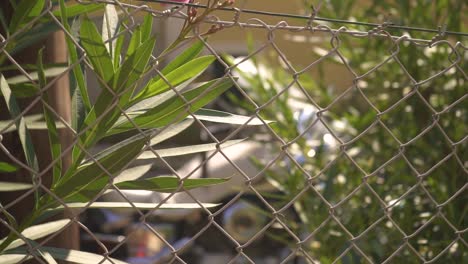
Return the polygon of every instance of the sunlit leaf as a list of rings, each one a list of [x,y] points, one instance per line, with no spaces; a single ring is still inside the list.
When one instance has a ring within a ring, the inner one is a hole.
[[[31,184],[26,183],[8,182],[0,181],[0,192],[7,192],[18,191],[23,190],[30,189],[34,186]]]
[[[114,70],[112,60],[102,40],[102,38],[93,22],[85,16],[82,22],[80,32],[80,37],[82,45],[86,52],[86,54],[94,68],[94,72],[101,78],[106,82],[110,81],[114,74]]]
[[[15,122],[15,124],[18,130],[19,137],[26,157],[27,164],[34,170],[38,171],[38,162],[35,153],[34,146],[31,139],[30,135],[28,131],[23,116]],[[0,72],[0,89],[2,93],[11,116],[15,118],[18,116],[21,116],[21,111],[15,98],[12,94],[8,84],[4,77]]]
[[[72,107],[73,113],[72,117],[75,130],[79,128],[78,124],[81,119],[78,115],[79,108],[77,100],[84,103],[84,110],[85,114],[91,107],[91,104],[88,93],[84,73],[80,65],[78,65],[73,68],[73,77],[79,92],[74,92],[76,89],[76,87],[71,87],[72,95]],[[78,29],[72,28],[76,30],[72,30],[68,22],[68,10],[65,4],[64,0],[59,0],[60,11],[62,24],[67,31],[75,38],[78,33]],[[67,46],[69,57],[69,63],[72,64],[78,63],[78,53],[74,43],[70,36],[66,33],[65,39]],[[81,26],[81,20],[78,19],[72,24]],[[93,6],[91,5],[83,5],[86,6]],[[100,5],[101,7],[104,5]]]
[[[66,174],[58,184],[51,189],[55,194],[64,199],[73,198],[78,194],[84,194],[89,199],[96,195],[99,188],[102,188],[102,183],[106,184],[109,180],[109,173],[114,176],[124,168],[138,156],[146,142],[147,142],[158,132],[155,130],[148,130],[125,140],[103,151],[96,155],[97,162],[92,162],[83,164],[75,170],[73,170]],[[105,167],[105,171],[101,169]]]
[[[274,121],[264,120],[263,121],[256,117],[252,118],[248,116],[237,115],[226,112],[216,110],[206,109],[202,108],[194,113],[194,116],[199,120],[207,121],[212,122],[229,124],[240,125],[253,125],[251,126],[259,125],[263,125],[264,123],[268,124]],[[193,118],[192,116],[188,116],[188,118]]]
[[[28,254],[15,254],[11,253],[13,254],[4,254],[0,255],[0,263],[5,264],[16,264],[21,262],[32,258],[32,256]]]
[[[174,87],[182,83],[187,80],[199,75],[207,69],[210,64],[215,60],[214,56],[204,56],[192,60],[168,73],[164,76],[167,81]],[[170,87],[166,81],[157,77],[150,81],[148,86],[144,88],[141,92],[136,95],[134,99],[133,104],[148,98],[162,93],[170,89]]]
[[[61,175],[62,171],[61,150],[61,145],[59,136],[57,128],[55,124],[55,117],[53,113],[45,104],[49,104],[49,99],[47,93],[42,93],[41,97],[44,103],[43,106],[43,111],[47,126],[47,130],[49,138],[49,143],[51,155],[52,160],[55,161],[52,172],[53,176],[53,184],[57,181]],[[38,56],[37,64],[38,70],[38,78],[41,90],[46,86],[46,75],[43,66],[42,61],[43,49],[40,49]]]
[[[109,54],[114,54],[115,47],[116,45],[116,41],[114,38],[117,32],[118,28],[119,19],[115,6],[111,4],[107,4],[105,7],[105,10],[103,18],[102,29],[102,37]]]
[[[217,149],[217,143],[210,143],[206,144],[194,145],[187,146],[170,148],[162,149],[153,149],[160,157],[169,157],[185,155],[209,151],[213,151]],[[149,159],[153,159],[158,157],[150,150],[146,150],[142,154],[138,156],[138,160]],[[234,145],[243,141],[243,139],[239,140],[233,140],[227,141],[219,145],[220,149],[228,147]]]
[[[167,125],[175,120],[181,120],[189,114],[186,110],[186,103],[178,96],[176,96],[140,115],[133,118],[133,122],[141,128],[158,128]],[[196,111],[216,98],[232,86],[232,83],[230,79],[225,78],[223,79],[217,79],[206,83],[196,88],[183,93],[185,100],[189,101],[194,100],[191,104],[190,111]],[[128,121],[113,128],[110,133],[119,133],[134,129],[134,126]],[[203,97],[199,95],[203,93]]]
[[[54,233],[60,230],[66,226],[70,222],[69,218],[60,220],[49,222],[42,224],[31,226],[25,229],[21,234],[23,236],[28,239],[32,240],[36,240],[44,237]],[[25,244],[25,240],[18,238],[10,243],[5,249],[6,250],[18,247]],[[0,240],[0,244],[4,242],[7,239],[5,238]]]

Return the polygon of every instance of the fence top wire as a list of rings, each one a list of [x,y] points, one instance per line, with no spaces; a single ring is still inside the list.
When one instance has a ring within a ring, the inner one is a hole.
[[[314,16],[314,12],[312,15],[304,15],[275,12],[239,8],[227,7],[223,7],[218,10],[227,11],[231,11],[244,13],[248,14],[263,15],[276,17],[301,19],[310,20],[313,16],[313,20],[320,21],[343,24],[356,25],[369,27],[373,28],[383,26],[392,29],[414,31],[433,33],[444,35],[448,35],[468,37],[468,32],[447,31],[445,26],[441,26],[437,29],[434,29],[418,27],[394,24],[393,22],[385,22],[381,24],[368,22],[346,20],[344,19],[338,19],[322,17],[318,16]],[[139,0],[145,2],[151,2],[171,4],[181,6],[187,6],[201,8],[208,8],[208,6],[203,4],[187,3],[182,3],[164,0]]]

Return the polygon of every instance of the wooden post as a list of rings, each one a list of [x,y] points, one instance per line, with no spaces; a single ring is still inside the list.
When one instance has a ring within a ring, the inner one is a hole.
[[[60,31],[51,34],[44,42],[33,45],[29,47],[20,53],[15,55],[15,59],[20,65],[25,64],[36,64],[38,51],[41,47],[45,47],[45,63],[61,63],[66,62],[68,58],[66,49],[64,32]],[[68,76],[64,76],[56,81],[48,91],[51,107],[53,107],[56,113],[69,123],[71,119],[71,103],[69,90],[69,80]],[[31,135],[38,159],[41,171],[51,163],[51,157],[47,131],[31,131]],[[70,249],[79,249],[79,227],[75,224],[62,232],[51,241],[50,245]],[[19,221],[31,212],[34,202],[34,197],[31,195],[15,204],[9,211]],[[3,136],[2,144],[6,146],[15,157],[24,160],[24,155],[18,137],[16,133],[8,133]],[[21,182],[31,182],[30,175],[23,170],[14,174],[4,175],[0,175],[0,180],[16,181]],[[73,135],[66,129],[60,129],[59,134],[63,150],[71,144]],[[16,200],[23,192],[11,192],[7,193],[0,193],[0,202],[5,205]],[[12,10],[9,1],[0,1],[0,7],[7,18],[7,22],[11,17]],[[0,102],[0,119],[11,119],[9,115],[3,99]],[[62,160],[64,170],[70,166],[71,162],[71,153],[67,153]],[[52,176],[50,170],[42,179],[43,185],[50,186]],[[28,115],[35,113],[42,113],[42,106],[38,103]],[[18,100],[22,108],[30,104],[31,100]],[[3,236],[8,233],[8,229],[1,225],[0,228],[0,235]],[[9,161],[4,154],[0,152],[0,161]],[[19,70],[14,73],[5,72],[5,76],[19,74]],[[71,212],[65,212],[65,217],[69,217]],[[0,32],[4,36],[4,32]]]

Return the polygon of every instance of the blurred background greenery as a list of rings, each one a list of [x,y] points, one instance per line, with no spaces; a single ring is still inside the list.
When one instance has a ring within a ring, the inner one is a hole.
[[[468,177],[467,125],[468,121],[467,87],[466,37],[443,36],[441,41],[429,46],[427,42],[403,41],[377,36],[359,37],[343,34],[318,40],[312,34],[304,38],[290,38],[291,42],[309,43],[309,49],[301,51],[303,55],[321,60],[312,66],[292,64],[273,49],[245,61],[232,58],[228,59],[231,65],[236,64],[241,86],[260,108],[259,115],[264,119],[277,121],[259,136],[274,153],[283,153],[270,160],[260,158],[253,161],[260,168],[265,168],[269,182],[278,189],[279,194],[263,193],[277,210],[294,210],[298,217],[285,216],[284,221],[292,231],[305,241],[303,248],[309,255],[323,263],[366,263],[366,259],[379,264],[391,258],[391,263],[420,263],[422,259],[439,263],[463,263],[467,258],[467,195],[466,184]],[[323,1],[318,16],[376,23],[390,22],[399,25],[436,29],[444,24],[449,31],[467,32],[466,1],[427,1],[423,0],[403,1],[335,1]],[[387,33],[396,36],[406,35],[416,39],[431,40],[436,34],[412,30],[408,31],[386,28]],[[255,106],[233,94],[229,97],[247,112],[254,113]],[[288,243],[293,240],[286,230],[283,234],[270,234],[272,238]],[[318,1],[303,2],[303,12],[308,13],[312,4],[317,8]],[[369,27],[346,25],[350,29],[369,32]],[[250,36],[250,52],[254,51],[255,37]],[[329,27],[335,29],[344,25],[325,23]],[[300,73],[296,79],[292,76],[293,70]],[[459,41],[465,45],[455,45]]]

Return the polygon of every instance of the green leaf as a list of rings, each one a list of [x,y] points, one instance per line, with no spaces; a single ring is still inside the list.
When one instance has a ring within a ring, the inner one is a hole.
[[[12,92],[12,93],[16,98],[20,98],[35,97],[38,95],[39,91],[38,86],[33,83],[29,82],[25,82],[23,83],[14,84],[10,85]],[[2,96],[1,92],[0,96]]]
[[[72,171],[66,174],[59,183],[51,189],[56,195],[66,200],[68,198],[72,197],[76,194],[90,189],[94,192],[95,188],[92,185],[96,185],[95,181],[100,179],[107,183],[109,177],[108,172],[114,176],[132,161],[136,158],[145,144],[153,135],[156,131],[149,130],[128,139],[100,153],[96,163],[94,162],[81,165],[78,169]],[[102,171],[101,167],[105,168],[107,172]]]
[[[206,109],[202,108],[194,113],[194,116],[199,120],[220,123],[240,125],[250,125],[252,126],[261,125],[265,124],[259,118],[255,117],[253,118],[246,116],[237,115],[226,112],[216,110]],[[271,123],[274,121],[262,120],[267,124]],[[191,115],[187,118],[193,118]]]
[[[34,186],[32,184],[24,183],[12,182],[8,182],[0,181],[0,192],[7,192],[18,191],[23,190],[30,189]]]
[[[7,49],[10,53],[10,55],[15,55],[26,48],[44,39],[48,36],[53,32],[59,30],[58,25],[54,22],[50,22],[48,23],[44,23],[36,24],[31,30],[22,31],[14,38],[12,42],[9,42]]]
[[[91,108],[91,104],[87,90],[85,77],[82,69],[79,64],[73,68],[73,77],[80,92],[75,92],[76,88],[77,87],[71,86],[71,93],[73,97],[72,100],[72,106],[74,111],[72,116],[73,124],[75,124],[74,128],[77,129],[79,128],[78,123],[78,119],[76,110],[78,110],[76,100],[78,100],[77,94],[79,94],[80,99],[84,104],[84,112],[86,112]],[[68,10],[65,4],[64,0],[59,0],[61,19],[62,24],[67,32],[69,32],[72,36],[76,37],[78,30],[72,31],[67,19],[68,15]],[[64,34],[67,36],[65,38],[70,59],[69,60],[70,65],[78,63],[78,54],[74,42],[68,34]],[[81,24],[81,21],[77,19],[73,24],[77,23]],[[93,6],[91,5],[83,5],[86,6]]]
[[[191,46],[175,58],[165,67],[161,71],[162,74],[166,75],[180,67],[196,58],[204,48],[204,44],[203,42],[198,40]]]
[[[150,39],[151,39],[152,28],[153,20],[153,15],[152,17],[151,13],[147,13],[144,18],[144,20],[142,24],[141,25],[141,42],[143,43]]]
[[[38,0],[34,1],[28,0],[22,0],[17,7],[14,12],[10,22],[9,30],[12,35],[17,30],[22,28],[29,22],[38,16],[41,12],[44,6],[45,0]]]
[[[107,4],[105,7],[104,18],[103,16],[102,33],[102,37],[109,54],[113,55],[114,53],[115,48],[116,44],[116,39],[114,39],[118,31],[118,25],[119,19],[115,6],[111,4]]]
[[[122,149],[128,148],[133,144],[135,144],[145,139],[148,140],[155,134],[157,134],[157,130],[153,129],[155,130],[150,130],[146,131],[142,134],[138,134],[113,145],[94,155],[93,154],[93,159],[100,161],[102,159],[110,155],[116,155],[112,153],[115,153],[121,151],[125,151]],[[90,164],[92,162],[86,162],[81,165],[82,166],[86,166],[86,164]],[[142,144],[140,150],[143,148],[144,142],[144,140]]]
[[[112,61],[111,57],[108,52],[106,47],[102,41],[102,38],[93,22],[86,16],[82,22],[80,32],[80,36],[82,45],[86,52],[86,54],[94,68],[94,72],[99,76],[107,83],[111,80],[114,74],[114,70]],[[103,89],[107,89],[104,86]]]
[[[153,149],[160,157],[169,157],[185,155],[209,151],[213,151],[217,149],[217,143],[210,143],[206,144],[194,145],[187,146],[170,148],[162,149]],[[148,159],[152,159],[159,158],[150,150],[144,152],[138,156],[138,160]],[[239,140],[230,140],[223,143],[219,146],[220,149],[229,147],[245,140],[241,139]]]
[[[107,264],[127,264],[126,262],[122,261],[112,258],[92,253],[68,249],[51,247],[41,246],[40,249],[43,253],[50,254],[53,258],[61,260],[68,262],[82,264],[96,263]],[[15,254],[26,252],[29,249],[24,247],[9,251]]]
[[[113,86],[117,92],[118,91],[128,90],[125,95],[120,98],[121,102],[120,105],[126,105],[128,101],[136,86],[136,82],[140,80],[145,72],[147,66],[155,45],[155,39],[150,39],[139,46],[137,50],[129,57],[126,60],[122,65],[117,71],[114,77],[114,81]]]
[[[187,179],[183,180],[183,189],[182,186],[182,182],[178,177],[172,176],[159,176],[150,178],[132,181],[127,181],[114,184],[120,189],[123,190],[142,190],[171,193],[172,192],[187,190],[219,184],[227,182],[231,178],[209,178]]]
[[[120,67],[121,59],[121,53],[123,45],[125,40],[125,36],[124,31],[125,33],[126,29],[122,24],[119,28],[119,35],[116,41],[113,58],[114,68],[117,69]]]
[[[18,169],[19,168],[14,165],[4,162],[0,162],[0,173],[10,173],[14,172],[18,170]]]
[[[35,153],[34,146],[31,139],[30,135],[28,131],[23,117],[20,117],[15,123],[18,130],[19,137],[24,151],[27,163],[33,170],[38,171],[38,162]],[[11,116],[14,118],[21,116],[21,111],[14,96],[12,94],[8,84],[2,73],[0,73],[0,89],[2,93]]]
[[[49,104],[48,94],[45,92],[41,95],[43,102],[43,107],[44,117],[46,121],[47,126],[47,130],[49,138],[49,143],[51,154],[52,161],[56,162],[53,166],[53,178],[52,182],[55,183],[60,177],[62,172],[61,149],[61,145],[59,136],[57,128],[55,124],[55,120],[53,112],[44,104]],[[46,86],[46,76],[45,72],[43,68],[42,60],[43,54],[43,48],[39,51],[37,64],[38,68],[38,77],[41,90]]]
[[[140,45],[141,41],[141,26],[137,26],[132,33],[129,44],[128,45],[125,57],[125,60],[131,56],[137,49]]]
[[[32,256],[28,254],[4,254],[0,255],[0,263],[5,264],[16,264],[32,258]]]
[[[178,96],[176,96],[163,103],[134,118],[133,121],[139,128],[156,128],[164,126],[176,120],[182,120],[189,114],[186,110],[186,103]],[[183,93],[183,95],[187,101],[193,101],[191,104],[190,111],[196,111],[216,98],[232,86],[232,81],[227,78],[223,78],[210,81],[196,88]],[[110,133],[119,133],[134,129],[133,124],[127,121],[113,128]]]
[[[66,12],[64,13],[63,14],[62,9],[53,11],[54,16],[60,17],[63,21],[63,18],[71,18],[84,14],[89,14],[104,8],[106,6],[103,4],[87,3],[85,4],[80,4],[70,5],[64,6]]]
[[[61,220],[53,221],[42,224],[31,226],[25,229],[21,234],[26,238],[32,240],[36,240],[57,232],[66,226],[70,221],[69,219],[63,219]],[[5,249],[6,250],[18,247],[25,244],[25,241],[20,238],[11,242]],[[0,241],[0,245],[7,239],[5,238]]]
[[[213,56],[206,56],[197,58],[181,66],[176,69],[165,75],[165,77],[170,84],[174,87],[182,83],[187,80],[199,75],[207,69],[210,64],[214,61],[215,57]],[[135,96],[133,104],[139,102],[143,100],[162,93],[170,89],[170,86],[162,79],[158,76],[149,83],[139,94]]]
[[[109,112],[103,117],[101,121],[93,125],[80,139],[85,149],[95,143],[98,139],[102,138],[120,117],[120,110],[115,105],[111,106],[113,101],[116,100],[112,94],[108,90],[104,89],[101,93],[96,102],[94,107],[85,119],[84,125],[89,126],[98,117],[102,116],[105,111]],[[154,38],[142,44],[140,48],[131,56],[126,60],[122,66],[117,72],[114,77],[115,90],[118,91],[126,89],[130,87],[135,86],[135,82],[140,79],[147,64],[154,47],[155,42]],[[122,106],[126,105],[134,89],[129,89],[126,93],[119,98],[119,105]],[[81,150],[78,148],[74,148],[73,153],[74,162],[81,158],[82,154]]]

